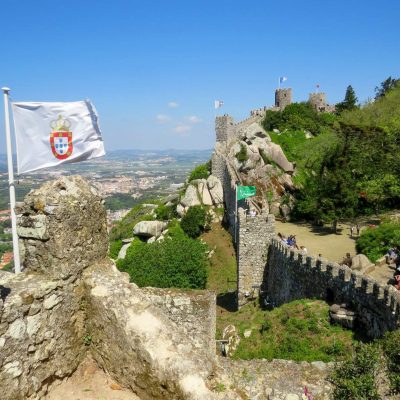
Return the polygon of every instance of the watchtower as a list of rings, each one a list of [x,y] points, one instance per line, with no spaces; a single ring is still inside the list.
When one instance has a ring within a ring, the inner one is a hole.
[[[288,105],[292,103],[292,89],[290,88],[280,88],[275,90],[275,107],[280,109],[281,111]]]
[[[227,115],[222,115],[224,116],[217,116],[215,120],[215,124],[216,140],[218,142],[226,142],[228,139],[229,135],[232,130],[234,124],[233,119],[231,116]]]
[[[309,98],[309,102],[315,110],[319,112],[323,112],[328,111],[328,106],[326,98],[326,94],[323,92],[319,92],[315,93],[310,93]]]

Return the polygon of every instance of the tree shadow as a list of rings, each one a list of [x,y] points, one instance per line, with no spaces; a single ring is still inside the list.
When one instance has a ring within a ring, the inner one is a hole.
[[[229,292],[219,293],[217,296],[216,300],[217,306],[221,307],[222,308],[229,312],[233,312],[237,311],[237,300],[236,302],[237,295],[236,291],[232,291],[234,292]]]

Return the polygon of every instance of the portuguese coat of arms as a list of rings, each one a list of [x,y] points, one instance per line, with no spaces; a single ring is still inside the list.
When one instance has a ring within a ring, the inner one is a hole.
[[[51,121],[50,126],[52,129],[50,136],[50,143],[53,154],[57,159],[64,160],[71,156],[73,151],[72,134],[70,127],[71,123],[68,119],[64,119],[60,114],[56,120]]]

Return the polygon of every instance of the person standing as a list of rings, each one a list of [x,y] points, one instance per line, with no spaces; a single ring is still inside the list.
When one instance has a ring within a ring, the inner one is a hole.
[[[351,225],[350,228],[350,237],[352,238],[354,235],[354,229],[355,229],[354,225]]]
[[[359,223],[357,223],[356,228],[357,232],[357,236],[361,235],[360,234],[361,227]]]

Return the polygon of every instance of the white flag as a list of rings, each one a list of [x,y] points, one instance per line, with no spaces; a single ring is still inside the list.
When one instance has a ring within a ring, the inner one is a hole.
[[[98,115],[92,103],[87,100],[82,101],[64,103],[52,102],[16,102],[12,103],[16,140],[18,174],[24,173],[61,164],[81,161],[105,155],[104,145],[98,123]]]
[[[283,76],[284,77],[280,77],[280,83],[282,83],[286,81],[287,79],[287,77]]]
[[[219,109],[218,108],[222,107],[223,103],[224,105],[223,101],[219,100],[215,100],[214,103],[215,109]]]

